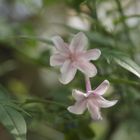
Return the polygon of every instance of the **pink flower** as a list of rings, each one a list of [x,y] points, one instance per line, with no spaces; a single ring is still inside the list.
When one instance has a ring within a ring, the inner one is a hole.
[[[55,54],[50,57],[50,65],[53,66],[58,66],[60,67],[61,75],[60,82],[63,82],[61,83],[66,84],[73,80],[75,75],[77,71],[77,69],[84,73],[86,76],[91,77],[95,76],[97,74],[97,70],[95,66],[89,61],[92,60],[97,60],[99,57],[101,53],[99,49],[92,49],[87,51],[86,52],[85,47],[87,44],[87,39],[84,33],[80,32],[79,33],[75,35],[70,44],[70,45],[64,42],[62,38],[58,36],[53,37],[52,40],[55,45],[55,47],[57,51]]]
[[[75,114],[82,114],[86,109],[87,108],[90,113],[92,118],[95,120],[103,119],[102,118],[100,112],[100,108],[107,108],[112,106],[116,104],[117,102],[117,100],[109,101],[103,98],[102,95],[105,93],[109,86],[109,82],[106,80],[104,80],[95,90],[91,91],[87,92],[89,93],[84,93],[80,91],[76,90],[73,91],[72,96],[75,98],[76,102],[73,106],[68,107],[68,111]]]

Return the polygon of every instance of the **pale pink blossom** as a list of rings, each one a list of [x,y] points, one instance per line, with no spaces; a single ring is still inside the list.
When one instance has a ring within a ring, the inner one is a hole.
[[[112,106],[116,104],[117,102],[117,100],[115,100],[109,101],[103,98],[102,96],[107,90],[109,86],[109,82],[106,80],[104,80],[95,90],[89,91],[87,92],[89,93],[84,93],[80,91],[76,90],[73,90],[72,95],[75,98],[76,102],[74,105],[68,107],[68,111],[75,114],[82,114],[86,109],[87,108],[91,116],[94,120],[98,120],[102,119],[101,113],[100,112],[100,108],[107,108]]]
[[[63,84],[66,84],[73,80],[75,75],[77,71],[77,69],[84,73],[85,75],[89,77],[93,77],[97,74],[97,70],[95,66],[89,61],[92,60],[97,60],[100,56],[101,53],[99,49],[93,49],[86,51],[85,48],[87,44],[87,39],[83,32],[78,32],[80,33],[76,34],[69,45],[63,41],[63,40],[60,36],[56,36],[52,38],[52,40],[55,46],[57,52],[50,57],[50,65],[53,66],[59,66],[60,68],[61,75],[60,80]]]

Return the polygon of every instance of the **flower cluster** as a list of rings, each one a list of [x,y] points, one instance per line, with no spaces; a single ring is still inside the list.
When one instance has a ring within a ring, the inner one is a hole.
[[[89,78],[93,77],[97,74],[97,70],[95,66],[95,65],[90,62],[92,60],[96,60],[100,57],[101,53],[102,52],[98,49],[92,49],[87,51],[85,47],[87,46],[87,42],[88,42],[86,37],[83,32],[79,32],[79,33],[75,35],[70,44],[65,43],[61,37],[60,36],[56,36],[52,38],[52,40],[54,44],[56,49],[56,53],[53,54],[50,58],[50,65],[52,66],[56,66],[60,67],[61,76],[60,78],[60,82],[64,84],[67,84],[73,80],[76,74],[77,70],[81,71],[85,76],[86,78],[86,93],[84,93],[75,89],[74,91],[73,89],[72,95],[76,101],[76,103],[72,106],[68,107],[68,111],[75,114],[82,114],[86,109],[87,108],[90,113],[92,118],[96,120],[102,119],[100,112],[100,108],[105,108],[110,107],[116,104],[118,100],[108,101],[101,96],[105,93],[109,86],[109,81],[105,80],[94,90],[91,89],[90,79]]]

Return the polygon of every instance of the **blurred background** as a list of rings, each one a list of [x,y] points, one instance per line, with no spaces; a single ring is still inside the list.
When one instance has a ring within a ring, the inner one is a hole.
[[[26,140],[26,135],[28,140],[133,140],[140,140],[140,51],[140,0],[51,0],[0,0],[0,113],[0,140]],[[67,85],[63,85],[58,81],[59,71],[57,68],[50,67],[49,60],[54,48],[51,41],[51,37],[55,35],[60,35],[65,41],[69,42],[73,35],[82,30],[88,38],[89,42],[88,48],[98,48],[102,51],[102,55],[98,61],[94,62],[98,69],[98,75],[91,79],[93,89],[105,79],[109,79],[111,86],[105,96],[108,100],[117,99],[120,101],[114,106],[107,109],[102,109],[103,121],[93,121],[87,111],[82,115],[74,115],[68,112],[66,108],[74,103],[74,100],[71,96],[72,89],[77,89],[85,91],[84,76],[79,72],[71,83]],[[27,134],[26,132],[27,125]]]

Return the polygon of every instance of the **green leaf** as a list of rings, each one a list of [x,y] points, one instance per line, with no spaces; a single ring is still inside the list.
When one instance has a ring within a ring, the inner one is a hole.
[[[7,129],[12,134],[15,139],[16,140],[26,140],[26,124],[24,119],[22,115],[17,111],[15,111],[20,109],[20,111],[23,109],[21,109],[17,106],[14,104],[13,104],[12,100],[10,100],[8,92],[1,84],[0,87],[0,121]]]
[[[114,61],[119,65],[130,72],[134,74],[138,77],[140,78],[140,66],[137,64],[125,54],[117,50],[102,49],[102,53],[104,57],[105,57],[108,62],[113,61]]]
[[[119,58],[114,58],[114,61],[122,67],[134,74],[138,77],[140,78],[140,66],[134,62],[134,61],[127,57],[121,57]]]
[[[12,108],[8,106],[3,106],[5,105],[0,104],[0,121],[9,131],[13,136],[15,139],[16,140],[26,140],[26,124],[24,119],[22,115],[18,112]]]
[[[9,100],[8,92],[6,90],[1,84],[0,87],[0,100],[4,101],[2,100]],[[0,101],[0,102],[1,102],[1,101]]]

